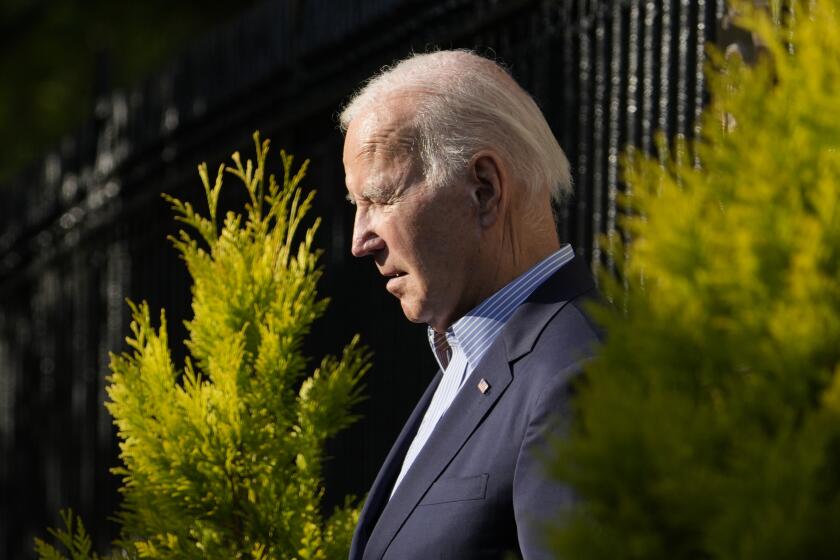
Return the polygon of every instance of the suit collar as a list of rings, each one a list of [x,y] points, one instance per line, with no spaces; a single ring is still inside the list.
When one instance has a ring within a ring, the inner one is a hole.
[[[551,318],[563,308],[567,302],[595,289],[595,284],[587,265],[582,257],[576,256],[543,283],[516,311],[511,318],[508,327],[504,329],[500,335],[508,352],[508,358],[512,363],[532,350],[540,334]]]
[[[528,269],[509,281],[506,285],[488,297],[453,323],[446,333],[440,334],[428,327],[430,346],[441,368],[445,370],[451,355],[447,351],[449,346],[457,345],[461,348],[470,365],[470,372],[480,362],[484,354],[495,340],[516,310],[537,288],[543,284],[560,269],[574,259],[574,252],[570,244],[564,244],[561,248],[540,260]]]

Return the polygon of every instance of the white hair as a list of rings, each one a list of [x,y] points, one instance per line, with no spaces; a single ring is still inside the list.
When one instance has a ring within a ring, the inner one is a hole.
[[[413,122],[404,123],[413,129],[426,179],[432,186],[441,187],[464,173],[472,157],[482,149],[492,149],[502,158],[517,179],[523,182],[532,196],[547,192],[557,203],[571,191],[571,179],[568,160],[536,103],[500,65],[469,51],[455,50],[413,55],[374,76],[353,97],[340,114],[340,127],[345,133],[353,119],[363,111],[397,95],[411,95],[415,102]]]

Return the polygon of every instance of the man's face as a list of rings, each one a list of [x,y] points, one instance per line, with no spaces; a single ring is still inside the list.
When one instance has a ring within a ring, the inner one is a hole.
[[[348,128],[344,146],[344,163],[348,198],[357,205],[351,251],[355,257],[371,256],[380,272],[386,279],[386,290],[399,299],[404,313],[409,320],[428,324],[440,332],[478,303],[477,266],[481,242],[476,209],[466,180],[434,189],[426,183],[421,164],[411,152],[411,132],[404,125],[410,106],[406,100],[393,100],[357,115]]]

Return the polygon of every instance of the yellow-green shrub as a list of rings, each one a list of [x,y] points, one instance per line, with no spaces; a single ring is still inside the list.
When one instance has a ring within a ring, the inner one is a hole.
[[[298,239],[296,235],[309,208],[314,192],[304,196],[299,186],[307,164],[291,177],[292,158],[281,151],[284,169],[282,184],[265,174],[269,142],[255,137],[257,160],[242,164],[238,152],[233,155],[234,166],[220,168],[212,186],[205,165],[199,167],[210,215],[203,218],[190,204],[168,196],[178,220],[191,227],[173,240],[192,276],[193,318],[187,322],[189,354],[181,371],[172,363],[163,311],[158,329],[153,326],[147,304],[133,305],[132,335],[126,340],[133,351],[112,356],[108,407],[117,426],[123,465],[114,471],[122,478],[121,536],[114,556],[161,558],[273,558],[330,559],[346,556],[358,511],[350,502],[325,521],[319,508],[323,490],[321,474],[324,441],[354,420],[349,408],[359,399],[359,382],[370,360],[354,338],[339,358],[327,357],[309,377],[301,344],[313,321],[323,314],[327,301],[317,297],[318,252],[311,247],[318,220]],[[219,226],[216,210],[225,170],[241,179],[249,196],[243,216],[229,211]],[[90,557],[90,547],[79,521],[64,513],[66,529],[52,532],[75,559]],[[36,547],[42,558],[63,558],[55,548],[39,540]]]
[[[702,139],[692,144],[678,140],[666,158],[629,161],[627,179],[632,191],[625,226],[631,240],[621,270],[626,286],[604,277],[605,291],[616,304],[597,312],[607,331],[607,341],[579,386],[576,423],[568,440],[559,444],[556,473],[577,490],[581,503],[553,534],[559,556],[572,559],[840,558],[840,372],[840,0],[818,0],[774,9],[778,19],[746,2],[739,4],[740,24],[754,32],[764,50],[755,67],[714,54],[710,73],[711,104],[704,115]]]

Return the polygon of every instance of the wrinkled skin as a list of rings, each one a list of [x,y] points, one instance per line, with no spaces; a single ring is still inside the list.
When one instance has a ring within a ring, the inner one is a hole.
[[[408,108],[405,100],[396,100],[359,115],[350,123],[345,140],[344,161],[348,198],[357,205],[351,251],[356,257],[371,256],[381,274],[389,278],[386,289],[399,299],[404,313],[409,320],[429,324],[438,330],[443,330],[479,302],[486,291],[487,279],[480,276],[483,268],[482,245],[485,229],[479,221],[479,203],[473,192],[471,181],[466,178],[440,188],[430,188],[423,175],[422,167],[412,153],[411,131],[403,125]]]

